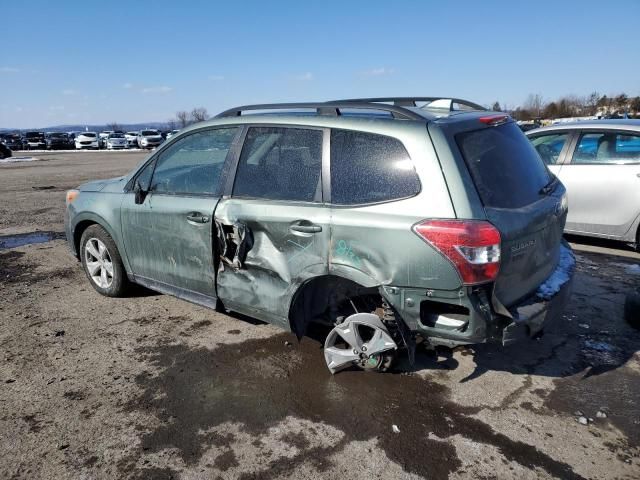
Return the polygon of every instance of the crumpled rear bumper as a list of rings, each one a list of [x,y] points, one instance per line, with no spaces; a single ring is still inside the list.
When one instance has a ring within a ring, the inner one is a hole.
[[[560,262],[556,270],[540,288],[533,297],[510,309],[513,321],[503,329],[502,342],[505,346],[520,340],[534,336],[540,332],[546,326],[560,317],[567,304],[571,294],[575,265],[575,258],[569,245],[563,242]]]

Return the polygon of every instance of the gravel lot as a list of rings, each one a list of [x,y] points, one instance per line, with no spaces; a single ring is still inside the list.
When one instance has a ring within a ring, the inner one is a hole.
[[[562,321],[550,327],[541,339],[505,349],[486,345],[433,352],[419,351],[416,369],[401,363],[398,371],[387,374],[344,372],[331,377],[324,364],[320,342],[306,338],[299,344],[292,335],[248,318],[225,315],[142,289],[126,299],[106,299],[95,292],[57,234],[63,232],[64,191],[90,179],[111,177],[125,173],[144,158],[144,152],[31,153],[41,161],[0,165],[0,246],[15,235],[47,231],[47,242],[0,250],[0,479],[66,479],[337,478],[520,479],[549,478],[638,479],[640,475],[640,334],[623,322],[623,296],[640,284],[640,278],[629,265],[640,263],[638,254],[606,248],[580,248],[573,297]]]

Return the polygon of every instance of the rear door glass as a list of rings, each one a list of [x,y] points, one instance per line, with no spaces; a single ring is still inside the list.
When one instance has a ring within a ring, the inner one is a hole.
[[[511,122],[502,125],[458,134],[456,140],[472,176],[484,206],[495,208],[519,208],[530,204],[540,199],[541,189],[550,182],[551,176],[536,150],[530,142],[515,123]]]
[[[635,134],[610,131],[604,132],[588,132],[581,135],[572,160],[572,164],[615,164],[640,163],[640,136]]]

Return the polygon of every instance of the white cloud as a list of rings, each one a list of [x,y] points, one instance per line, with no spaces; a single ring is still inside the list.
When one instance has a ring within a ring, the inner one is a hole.
[[[141,89],[142,94],[149,94],[158,93],[162,94],[167,93],[173,90],[171,87],[165,86],[156,86],[152,87],[146,87]]]
[[[307,72],[294,76],[294,79],[300,81],[308,81],[313,80],[313,74],[310,72]]]
[[[369,77],[388,75],[394,73],[394,68],[380,67],[379,68],[375,68],[362,72],[362,75]]]
[[[14,67],[10,67],[4,66],[6,67],[0,67],[0,72],[5,73],[16,73],[20,71],[20,69]]]
[[[131,83],[127,82],[122,85],[122,88],[127,89],[131,89],[135,86]]]
[[[224,80],[224,76],[220,75],[209,75],[208,78],[209,80],[216,81],[220,81]]]
[[[66,96],[70,96],[75,95],[78,93],[76,90],[72,89],[66,89],[62,91],[62,94]]]

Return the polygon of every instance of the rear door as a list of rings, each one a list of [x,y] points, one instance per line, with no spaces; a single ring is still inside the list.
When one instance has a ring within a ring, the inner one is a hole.
[[[215,305],[215,273],[212,230],[214,211],[219,200],[223,166],[239,127],[201,130],[183,137],[161,151],[135,178],[149,192],[141,204],[136,204],[133,191],[126,194],[121,207],[121,221],[126,254],[137,281],[153,288],[182,296],[200,303]]]
[[[252,126],[247,128],[246,135],[236,168],[235,181],[218,205],[215,212],[219,248],[221,253],[217,281],[217,294],[227,308],[277,324],[285,328],[289,327],[288,316],[291,300],[298,287],[307,279],[327,274],[330,209],[324,203],[322,197],[322,177],[323,163],[327,164],[327,150],[322,145],[328,141],[328,130],[319,128],[272,126]]]
[[[551,183],[552,177],[533,146],[513,122],[497,125],[457,134],[456,139],[472,177],[485,210],[487,218],[501,233],[501,258],[499,275],[495,285],[495,295],[504,305],[509,306],[534,292],[538,287],[554,270],[559,260],[559,252],[566,215],[562,199],[565,190],[559,182]],[[549,184],[552,188],[546,189]]]
[[[579,137],[574,151],[559,173],[559,177],[567,189],[569,204],[569,213],[567,219],[567,231],[582,234],[593,234],[622,239],[629,231],[634,221],[640,213],[640,136],[638,132],[626,131],[585,129],[579,132]]]

